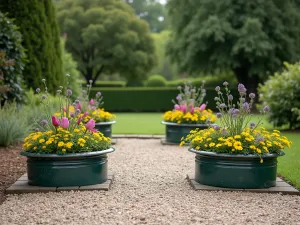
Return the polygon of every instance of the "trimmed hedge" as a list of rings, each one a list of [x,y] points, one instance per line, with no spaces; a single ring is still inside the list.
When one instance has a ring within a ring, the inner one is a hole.
[[[172,99],[176,100],[175,99],[179,92],[176,88],[163,88],[159,87],[155,88],[154,87],[150,88],[145,87],[141,88],[128,88],[92,88],[90,96],[95,96],[96,92],[100,91],[104,98],[104,103],[103,107],[108,111],[115,112],[162,112],[173,109]],[[217,96],[215,89],[206,89],[207,95],[204,101],[208,101],[208,107],[214,111],[216,111],[214,98]],[[237,96],[236,91],[232,90],[234,96]]]
[[[92,86],[95,87],[125,87],[126,82],[124,81],[96,81],[94,85]],[[84,87],[86,85],[86,81],[84,80],[80,80],[80,85],[81,83]]]

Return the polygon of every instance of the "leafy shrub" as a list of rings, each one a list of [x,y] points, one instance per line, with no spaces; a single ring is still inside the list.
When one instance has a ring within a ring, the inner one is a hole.
[[[276,126],[280,126],[288,124],[290,129],[296,128],[300,126],[298,122],[297,124],[298,115],[296,110],[291,110],[294,108],[300,108],[300,75],[300,62],[293,65],[284,62],[285,67],[282,73],[276,73],[267,80],[264,85],[260,85],[259,89],[260,95],[260,101],[264,104],[268,104],[271,109],[269,120]]]
[[[21,82],[21,77],[24,67],[25,60],[25,56],[24,49],[21,44],[21,34],[18,30],[17,26],[13,24],[12,20],[8,19],[4,14],[0,12],[0,75],[3,79],[2,83],[6,86],[7,90],[0,93],[0,98],[2,102],[15,99],[17,101],[21,101],[23,97],[22,93]]]
[[[19,141],[22,141],[29,131],[29,127],[27,122],[24,118],[24,113],[22,110],[18,110],[16,103],[15,102],[10,104],[6,103],[3,107],[0,107],[0,146],[8,146],[14,144]]]
[[[79,95],[81,91],[81,87],[78,81],[81,78],[80,73],[77,69],[77,62],[73,59],[72,54],[71,54],[65,50],[65,43],[64,39],[61,39],[62,51],[63,70],[63,74],[70,74],[70,76],[68,80],[69,82],[68,88],[72,90],[73,93],[72,96],[77,96]]]
[[[163,76],[159,75],[154,75],[150,76],[146,82],[146,86],[149,87],[163,87],[167,86],[167,81]]]
[[[22,107],[22,111],[24,112],[26,119],[30,125],[35,123],[35,121],[39,122],[44,119],[43,114],[40,112],[43,112],[41,101],[41,96],[39,95],[34,94],[33,90],[31,88],[26,94],[26,103],[27,104]],[[60,104],[59,97],[49,95],[48,100],[47,98],[47,103],[50,107],[48,108],[51,109],[49,113],[51,115],[55,113]]]

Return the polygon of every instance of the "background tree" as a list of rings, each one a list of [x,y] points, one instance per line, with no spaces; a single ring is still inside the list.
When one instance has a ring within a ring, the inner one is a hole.
[[[300,59],[300,44],[299,40],[300,34],[300,14],[298,9],[293,1],[263,0],[254,0],[250,1],[236,0],[221,1],[217,0],[192,0],[188,1],[174,0],[169,0],[168,4],[170,17],[172,23],[173,33],[172,40],[168,46],[168,52],[177,63],[182,71],[187,71],[191,72],[200,71],[207,71],[211,72],[217,68],[228,70],[232,70],[235,74],[239,82],[245,83],[250,90],[248,91],[256,92],[258,83],[266,78],[268,73],[272,73],[281,68],[283,61],[293,62]]]
[[[96,81],[102,73],[110,74],[119,73],[127,78],[128,83],[141,79],[146,76],[147,72],[150,71],[155,62],[154,46],[147,23],[136,17],[130,6],[119,0],[66,0],[58,3],[58,19],[61,27],[61,31],[67,34],[66,47],[78,63],[78,68],[87,81],[91,80]]]
[[[25,51],[21,44],[22,39],[21,34],[18,29],[16,25],[14,25],[13,21],[7,18],[4,14],[0,12],[0,102],[2,106],[6,100],[14,100],[18,102],[23,101],[23,96],[21,84],[22,74],[24,68],[25,58]]]
[[[23,73],[24,79],[28,87],[35,88],[41,86],[41,79],[46,78],[49,90],[55,91],[58,85],[60,85],[64,82],[65,78],[64,74],[62,74],[62,66],[61,51],[58,26],[56,20],[56,15],[52,0],[16,0],[12,1],[8,0],[0,0],[0,10],[3,12],[8,12],[8,16],[11,18],[15,18],[15,24],[19,26],[23,39],[22,43],[26,50],[28,61]]]
[[[125,2],[129,4],[135,11],[136,15],[138,16],[149,23],[151,31],[154,32],[160,32],[164,30],[168,28],[169,21],[168,23],[167,13],[165,5],[164,5],[159,2],[155,0],[125,0]]]

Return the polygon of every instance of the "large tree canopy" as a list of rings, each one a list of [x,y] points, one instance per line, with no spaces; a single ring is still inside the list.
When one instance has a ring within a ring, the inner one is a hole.
[[[177,0],[169,0],[168,4],[170,17],[172,22],[173,36],[171,41],[168,46],[168,52],[174,61],[176,61],[182,70],[191,72],[206,71],[212,71],[216,69],[233,70],[237,77],[239,82],[245,83],[251,91],[256,91],[258,82],[262,80],[267,76],[268,72],[272,73],[281,68],[283,61],[293,62],[300,59],[300,14],[298,9],[293,1],[267,0],[253,0],[249,1],[241,0],[229,0],[225,1],[213,0],[191,0],[187,1]]]
[[[125,0],[135,11],[136,15],[149,23],[151,31],[154,32],[160,32],[168,28],[168,22],[166,9],[165,5],[161,4],[159,1],[155,0]]]
[[[115,73],[119,73],[127,78],[127,80],[135,80],[145,76],[151,69],[155,62],[154,45],[150,33],[148,24],[136,17],[131,7],[124,2],[119,0],[66,0],[58,3],[58,18],[62,33],[67,34],[66,47],[73,55],[74,59],[78,62],[79,69],[86,80],[97,80],[101,73],[105,73],[110,74]]]

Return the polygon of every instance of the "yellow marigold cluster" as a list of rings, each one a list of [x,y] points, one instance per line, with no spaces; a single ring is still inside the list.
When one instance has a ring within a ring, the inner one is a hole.
[[[224,134],[224,130],[216,130],[212,128],[202,130],[195,130],[191,131],[189,135],[180,143],[181,146],[186,143],[190,143],[190,146],[196,150],[206,151],[213,152],[221,153],[242,154],[251,154],[262,155],[270,153],[280,154],[285,147],[290,147],[291,143],[285,136],[281,136],[279,131],[275,129],[272,133],[268,131],[263,128],[256,130],[252,130],[248,128],[242,131],[240,135],[236,135],[232,136],[228,134]]]
[[[198,111],[200,110],[195,110],[195,112],[193,114],[189,112],[185,113],[179,110],[169,111],[165,112],[163,116],[164,121],[168,122],[172,122],[180,124],[205,124],[209,121],[213,123],[214,122],[216,121],[216,117],[212,112],[212,111],[208,109],[209,110]]]
[[[106,149],[110,147],[111,143],[111,139],[106,137],[100,132],[93,132],[87,131],[83,125],[78,128],[74,129],[74,133],[71,133],[67,130],[59,127],[56,132],[51,130],[43,132],[36,132],[32,133],[27,137],[25,138],[23,146],[24,151],[45,154],[55,154],[74,153],[85,152],[98,151]]]

